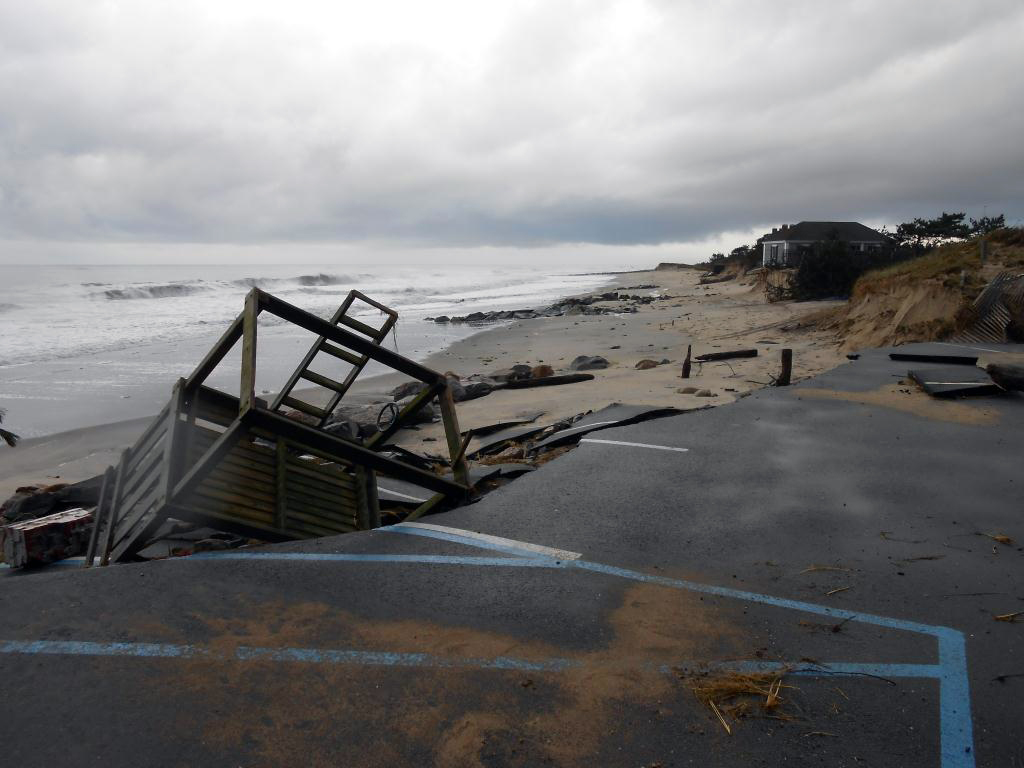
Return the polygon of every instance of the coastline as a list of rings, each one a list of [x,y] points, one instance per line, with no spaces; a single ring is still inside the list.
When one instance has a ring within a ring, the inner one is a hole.
[[[554,420],[619,402],[649,405],[669,405],[682,409],[725,404],[765,384],[778,369],[777,347],[786,346],[794,350],[794,381],[828,370],[844,360],[833,338],[822,331],[782,330],[782,326],[837,302],[765,303],[751,283],[736,281],[700,287],[698,270],[686,269],[671,271],[633,271],[610,274],[605,286],[575,296],[625,289],[630,295],[665,295],[631,313],[533,318],[482,329],[422,359],[423,364],[440,371],[452,371],[462,378],[518,364],[551,365],[557,373],[567,372],[570,361],[579,355],[602,355],[611,363],[607,369],[591,371],[595,380],[562,386],[500,391],[457,405],[463,431],[530,412],[544,411],[543,420]],[[17,486],[38,483],[75,482],[100,474],[143,430],[151,417],[107,423],[30,439],[0,454],[0,499],[11,495]],[[693,378],[683,381],[679,369],[689,343],[695,348],[693,353],[757,347],[759,357],[693,367]],[[387,392],[407,378],[391,372],[361,380],[348,395],[353,403],[390,402]],[[442,436],[439,424],[404,431],[396,442],[408,448],[428,448]],[[637,370],[634,365],[643,359],[671,361],[648,370]],[[701,397],[676,391],[687,386],[711,391],[713,397]],[[635,285],[657,285],[656,289],[635,289]],[[603,306],[616,307],[617,302],[601,302]]]

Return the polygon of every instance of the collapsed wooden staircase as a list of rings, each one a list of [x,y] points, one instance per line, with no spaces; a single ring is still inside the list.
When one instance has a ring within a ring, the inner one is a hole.
[[[176,384],[170,401],[131,448],[124,451],[117,467],[107,470],[86,559],[87,568],[99,555],[101,565],[132,558],[169,517],[267,541],[298,539],[369,529],[380,525],[376,493],[377,473],[411,482],[434,493],[421,512],[442,503],[463,501],[470,489],[454,403],[444,376],[380,345],[397,321],[397,313],[353,290],[330,320],[322,319],[256,288],[247,295],[245,308],[190,376]],[[365,443],[323,430],[339,402],[371,359],[427,384],[424,390],[398,413],[388,428]],[[258,317],[264,311],[317,335],[305,358],[270,405],[255,396]],[[444,477],[378,453],[388,439],[433,398],[439,403],[453,469],[453,478]],[[203,382],[238,342],[243,343],[239,396],[235,397],[207,386]],[[310,370],[321,353],[340,359],[352,366],[343,380],[337,381]],[[328,389],[332,394],[323,408],[299,399],[293,390],[302,380]],[[386,320],[375,328],[350,316],[357,300],[384,313]],[[292,419],[282,411],[286,406],[316,419],[315,426]]]

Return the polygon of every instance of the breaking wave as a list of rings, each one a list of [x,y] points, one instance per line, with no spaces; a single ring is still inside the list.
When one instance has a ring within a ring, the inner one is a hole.
[[[294,279],[298,284],[304,286],[332,286],[352,282],[351,278],[347,276],[337,276],[320,273],[315,275],[302,275]]]
[[[197,284],[171,283],[171,284],[148,286],[135,286],[118,289],[109,289],[99,294],[109,300],[118,300],[164,298],[185,296],[210,290],[209,286]]]

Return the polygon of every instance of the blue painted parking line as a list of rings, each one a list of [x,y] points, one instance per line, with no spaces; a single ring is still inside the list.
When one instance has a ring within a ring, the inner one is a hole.
[[[0,654],[190,659],[233,661],[266,661],[337,665],[488,669],[514,671],[558,671],[601,666],[581,660],[561,658],[530,659],[502,656],[492,658],[474,657],[446,657],[427,653],[286,647],[282,648],[239,646],[233,649],[214,648],[182,644],[41,640],[37,641],[0,641]],[[702,662],[682,661],[669,665],[659,665],[658,670],[667,674],[682,672],[719,674],[729,672],[748,674],[773,672],[809,676],[846,676],[867,675],[886,678],[936,678],[939,670],[935,665],[857,663],[807,664],[803,662],[769,662],[753,661]]]
[[[511,557],[487,557],[439,555],[256,552],[241,550],[197,554],[192,558],[208,559],[313,562],[369,562],[464,566],[578,569],[634,581],[852,621],[936,637],[939,660],[933,664],[835,663],[816,665],[753,661],[721,663],[711,668],[757,671],[778,671],[811,676],[840,675],[871,675],[876,677],[934,679],[939,682],[941,765],[945,768],[971,768],[975,766],[965,639],[962,633],[953,629],[730,588],[665,577],[580,559],[564,560],[538,554],[539,545],[507,540],[482,539],[459,534],[457,529],[420,528],[398,525],[378,530],[425,537],[515,556]],[[450,659],[424,654],[345,650],[238,648],[230,654],[191,646],[142,643],[103,643],[64,641],[0,641],[0,653],[187,658],[220,658],[246,661],[258,659],[295,662],[400,666],[433,666],[502,669],[563,670],[579,663],[563,659],[536,661],[500,657],[496,659]]]
[[[0,653],[10,654],[191,659],[234,661],[268,661],[342,665],[488,669],[518,671],[561,671],[582,666],[579,661],[557,658],[534,660],[502,656],[491,658],[452,658],[423,653],[411,653],[341,649],[275,648],[240,646],[232,650],[199,647],[191,645],[117,642],[65,641],[0,641]]]

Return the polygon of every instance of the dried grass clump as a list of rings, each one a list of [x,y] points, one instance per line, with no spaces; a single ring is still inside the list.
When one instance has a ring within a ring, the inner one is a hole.
[[[781,695],[783,688],[796,690],[794,686],[784,684],[783,679],[788,670],[782,670],[771,673],[742,674],[736,673],[689,679],[692,690],[696,697],[714,713],[728,734],[733,732],[728,718],[735,720],[745,717],[757,716],[789,721],[796,718],[782,710],[784,699]]]

